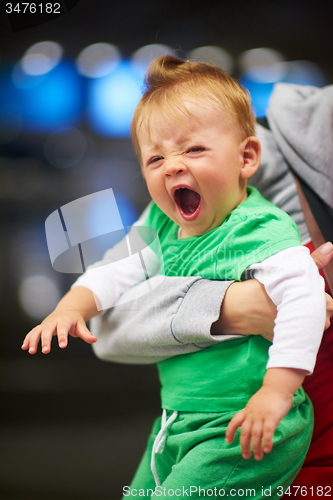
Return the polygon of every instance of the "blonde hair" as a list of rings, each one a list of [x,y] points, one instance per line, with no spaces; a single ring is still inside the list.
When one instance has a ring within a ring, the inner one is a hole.
[[[220,105],[221,109],[230,115],[240,133],[246,137],[255,135],[255,118],[251,106],[251,100],[248,92],[233,78],[220,68],[210,64],[205,63],[185,61],[167,55],[158,58],[151,63],[145,75],[145,87],[143,95],[136,108],[133,116],[131,129],[133,144],[140,159],[141,153],[138,138],[138,132],[144,117],[157,107],[168,116],[179,120],[179,111],[185,114],[189,114],[184,104],[184,94],[197,98],[201,101],[215,106]]]

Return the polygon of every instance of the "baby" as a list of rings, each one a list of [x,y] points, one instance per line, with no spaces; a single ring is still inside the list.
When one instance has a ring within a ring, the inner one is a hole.
[[[143,223],[159,232],[165,274],[171,276],[198,276],[219,280],[242,280],[252,276],[261,282],[278,309],[273,344],[258,336],[239,338],[192,353],[176,356],[158,363],[162,392],[163,418],[156,421],[144,456],[126,497],[142,492],[141,497],[150,498],[157,486],[172,490],[179,488],[223,489],[227,492],[246,487],[255,489],[254,498],[263,498],[263,489],[270,488],[272,498],[278,498],[293,480],[302,464],[311,438],[312,410],[310,402],[301,387],[304,377],[312,371],[325,323],[324,285],[307,249],[301,246],[297,227],[287,215],[262,197],[257,190],[248,186],[247,181],[258,169],[260,158],[260,144],[254,133],[255,122],[248,93],[221,69],[208,64],[185,62],[168,55],[156,60],[147,71],[146,90],[136,109],[132,124],[133,140],[152,201]],[[83,275],[50,315],[25,338],[22,348],[34,353],[41,338],[43,353],[49,352],[52,335],[58,335],[60,346],[66,347],[68,333],[91,343],[96,340],[84,325],[86,321],[99,313],[95,300],[106,286],[114,287],[121,278],[120,272],[96,285],[92,294],[87,275]],[[234,437],[237,427],[241,427],[239,443]],[[135,268],[126,273],[136,275]]]

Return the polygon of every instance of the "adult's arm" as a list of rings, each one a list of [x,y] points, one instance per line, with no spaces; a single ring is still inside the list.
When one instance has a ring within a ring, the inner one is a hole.
[[[230,340],[236,335],[260,334],[270,340],[272,339],[276,308],[265,292],[264,286],[254,279],[243,282],[228,282],[212,281],[197,277],[166,277],[151,293],[140,296],[135,300],[118,306],[91,320],[91,332],[99,338],[93,348],[97,356],[108,361],[133,364],[145,364],[154,363],[172,356],[198,350],[215,343]],[[333,256],[333,245],[327,242],[325,249],[319,248],[311,255],[319,268],[324,267]],[[327,296],[327,308],[326,329],[329,325],[329,319],[333,314],[333,300]],[[143,284],[137,286],[138,291]]]
[[[177,355],[200,350],[210,345],[232,339],[239,335],[260,334],[271,340],[276,312],[275,307],[266,294],[262,285],[256,279],[241,283],[237,282],[213,281],[197,277],[166,277],[153,291],[134,300],[115,307],[102,315],[91,320],[90,329],[99,339],[93,347],[95,354],[102,359],[115,362],[135,364],[149,364]],[[143,284],[137,286],[138,291]]]
[[[135,364],[144,364],[153,363],[180,354],[197,351],[210,345],[235,337],[211,334],[211,326],[220,316],[221,304],[226,291],[232,282],[211,281],[196,277],[165,277],[155,288],[154,283],[159,277],[150,278],[153,290],[140,296],[140,291],[144,283],[136,286],[138,298],[118,305],[106,312],[101,316],[93,318],[90,323],[91,332],[99,338],[94,347],[95,354],[102,359],[115,362]],[[122,299],[127,298],[125,293]]]

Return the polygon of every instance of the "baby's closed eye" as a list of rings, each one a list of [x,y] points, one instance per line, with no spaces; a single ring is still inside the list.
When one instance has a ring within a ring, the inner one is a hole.
[[[185,152],[188,153],[199,153],[205,150],[206,149],[202,146],[195,146],[190,148]]]

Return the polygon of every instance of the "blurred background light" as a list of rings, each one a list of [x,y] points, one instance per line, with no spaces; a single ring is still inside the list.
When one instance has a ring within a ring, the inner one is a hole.
[[[22,59],[12,68],[10,78],[8,70],[3,69],[0,79],[0,143],[7,143],[26,130],[30,132],[54,133],[45,146],[45,154],[50,162],[60,168],[67,168],[78,163],[82,156],[84,140],[79,131],[74,139],[72,154],[66,154],[66,160],[60,160],[61,154],[56,154],[56,140],[60,137],[53,131],[57,128],[76,125],[82,117],[83,107],[83,89],[85,84],[86,116],[91,129],[100,136],[124,138],[129,137],[131,116],[141,95],[145,70],[155,57],[168,54],[180,56],[166,44],[152,44],[144,46],[133,53],[130,61],[122,60],[117,46],[107,43],[96,43],[83,49],[75,62],[61,61],[62,49],[56,42],[40,42],[30,47]],[[318,65],[309,61],[295,61],[287,62],[279,51],[271,48],[258,48],[244,51],[237,60],[240,82],[249,90],[257,117],[264,116],[274,84],[278,82],[284,82],[320,86],[325,85],[325,77]],[[216,46],[200,46],[188,52],[190,60],[209,62],[221,67],[231,75],[234,70],[234,62],[230,53],[223,48]],[[62,150],[71,148],[64,146],[64,137]],[[79,75],[84,75],[88,80],[82,79]],[[76,146],[79,154],[73,153]]]
[[[37,274],[24,278],[22,281],[19,288],[19,301],[22,308],[27,315],[38,320],[43,319],[54,309],[61,297],[61,292],[57,284],[49,276],[41,274]]]
[[[268,83],[262,83],[247,77],[243,77],[239,80],[243,86],[247,88],[251,96],[253,110],[257,118],[265,117],[266,116],[269,100],[274,86],[276,82]]]
[[[133,53],[131,59],[134,69],[139,79],[142,81],[146,70],[152,61],[157,58],[166,55],[170,55],[177,56],[173,50],[168,45],[160,44],[150,44],[140,48]]]
[[[50,163],[57,168],[66,169],[71,167],[78,163],[83,157],[86,150],[87,144],[86,138],[82,132],[76,128],[67,126],[58,129],[51,133],[45,141],[44,150],[45,156]]]
[[[84,223],[88,230],[98,235],[102,234],[106,234],[105,227],[110,226],[110,221],[115,215],[108,205],[107,206],[103,196],[98,196],[99,194],[103,195],[103,192],[94,194],[96,195],[91,197],[91,202],[86,205],[86,211],[84,219]],[[125,195],[119,192],[113,190],[113,194],[115,199],[117,209],[122,223],[122,227],[127,230],[126,226],[130,226],[138,219],[138,213],[134,206],[133,202]],[[121,228],[115,226],[115,230]]]
[[[261,117],[266,116],[266,112],[268,105],[269,99],[275,83],[283,81],[287,73],[287,66],[281,53],[273,49],[267,48],[258,48],[245,51],[241,55],[238,61],[240,73],[240,81],[243,86],[247,88],[251,95],[254,111],[257,117]]]
[[[35,76],[38,75],[46,74],[58,65],[61,59],[63,51],[60,45],[57,43],[49,41],[44,41],[33,45],[26,51],[21,61],[21,65],[23,70],[26,74]]]
[[[58,282],[60,275],[56,273],[52,276],[53,271],[51,267],[49,255],[46,246],[44,228],[39,226],[21,228],[16,231],[12,239],[10,249],[10,265],[12,273],[19,282],[18,291],[18,297],[19,303],[23,311],[30,317],[36,320],[42,319],[53,310],[55,306],[61,297],[62,291]]]
[[[44,79],[44,75],[32,75],[28,74],[23,70],[22,65],[20,60],[15,65],[12,71],[12,81],[15,87],[20,90],[26,89],[30,89],[38,86]]]
[[[76,66],[79,73],[84,76],[90,78],[99,78],[110,74],[117,66],[120,60],[120,52],[116,46],[108,43],[97,43],[89,46],[82,50],[78,56],[76,62]]]
[[[84,224],[88,233],[92,233],[99,236],[95,237],[82,243],[82,253],[85,266],[98,261],[102,258],[106,251],[112,247],[120,241],[128,231],[129,227],[137,220],[138,214],[131,200],[125,194],[113,191],[114,196],[116,203],[116,207],[122,224],[121,227],[115,228],[111,231],[105,232],[105,228],[110,225],[111,220],[115,215],[114,211],[107,207],[104,198],[96,193],[97,196],[93,196],[91,202],[86,207],[86,211],[84,215]],[[124,259],[128,254],[123,254]]]
[[[242,53],[238,61],[238,64],[241,74],[255,81],[262,83],[270,83],[280,81],[284,76],[286,72],[286,68],[284,62],[284,58],[281,53],[273,49],[267,48],[259,48],[248,50]]]
[[[311,85],[321,87],[326,84],[326,80],[325,76],[323,72],[318,65],[312,62],[304,60],[300,60],[296,61],[291,61],[286,63],[286,76],[284,80],[285,82],[303,85]]]
[[[213,64],[221,68],[227,72],[227,73],[232,74],[234,67],[233,59],[230,53],[226,50],[220,47],[214,46],[204,46],[191,50],[189,53],[189,60],[194,61],[203,62]]]
[[[42,75],[28,75],[23,71],[20,63],[16,64],[12,72],[12,82],[6,81],[6,85],[4,85],[5,92],[0,95],[0,102],[15,104],[20,108],[22,115],[24,129],[30,132],[44,132],[51,131],[56,127],[71,124],[77,121],[81,113],[83,97],[82,96],[82,83],[80,78],[75,69],[74,64],[68,61],[63,61],[51,71]]]
[[[128,231],[128,227],[132,226],[134,222],[139,218],[139,214],[133,202],[129,197],[122,193],[118,191],[114,191],[115,196],[118,208],[124,227],[126,233]]]
[[[87,112],[90,124],[94,131],[102,135],[120,137],[129,137],[130,133],[130,123],[135,107],[141,96],[142,80],[140,81],[132,65],[129,61],[122,61],[110,75],[89,81]]]
[[[269,100],[275,83],[284,82],[305,85],[321,86],[325,85],[325,78],[323,73],[319,66],[309,61],[285,61],[281,53],[273,49],[265,48],[259,48],[246,51],[242,53],[238,61],[240,72],[240,82],[247,88],[251,95],[254,110],[257,117],[261,117],[266,116],[266,111],[269,104]]]

